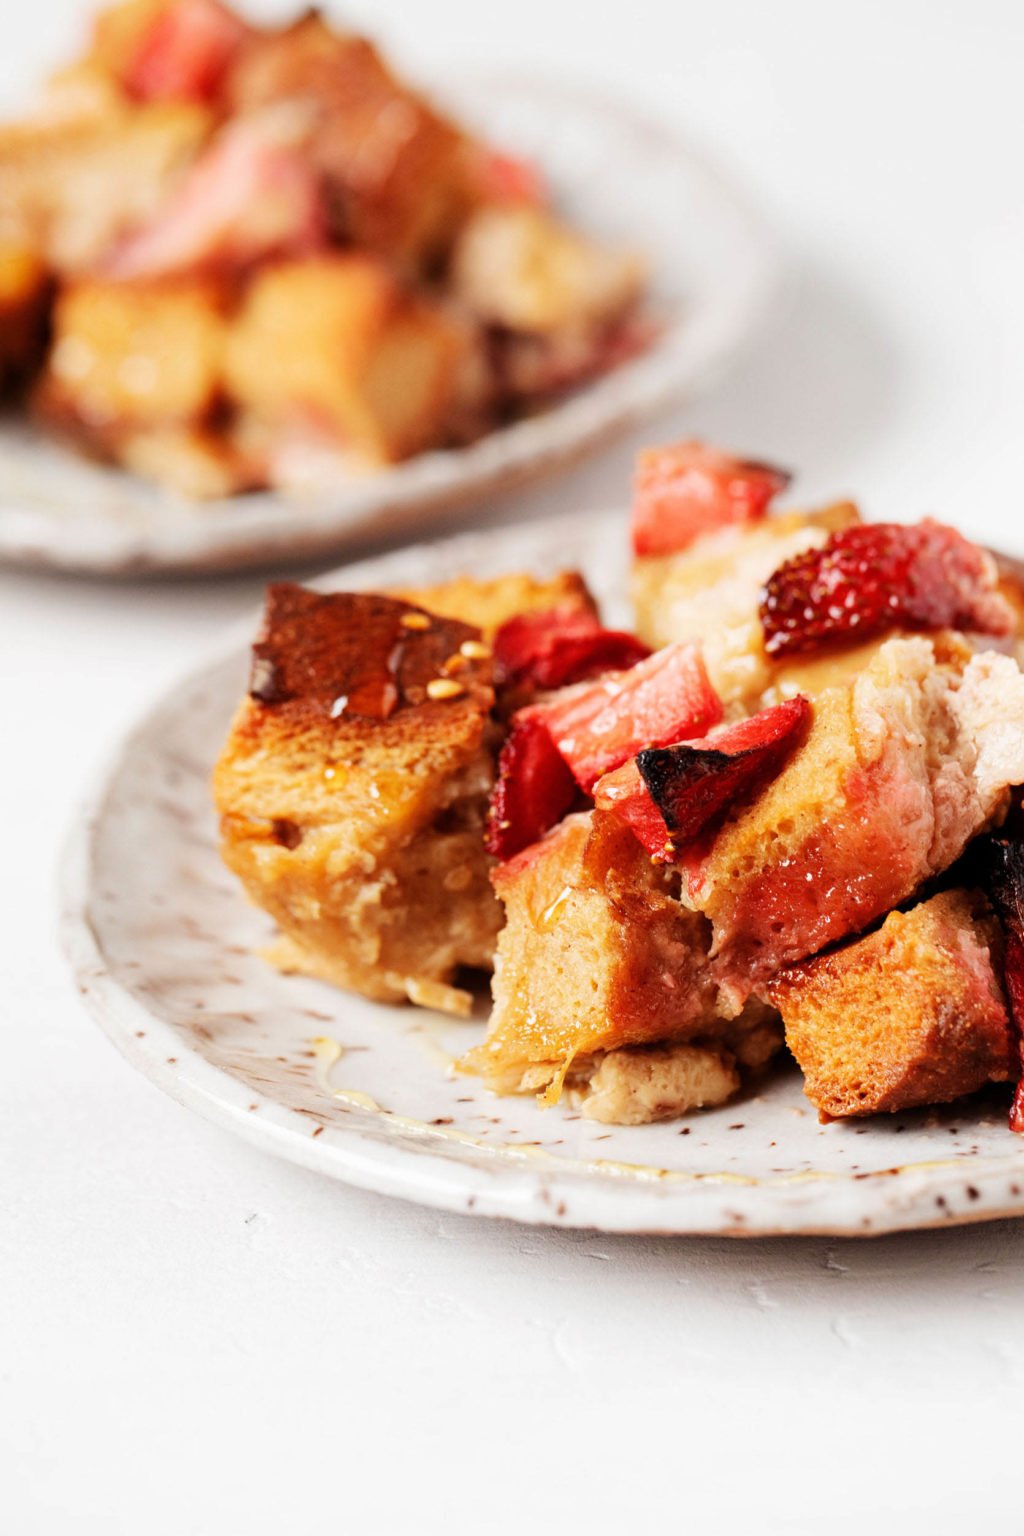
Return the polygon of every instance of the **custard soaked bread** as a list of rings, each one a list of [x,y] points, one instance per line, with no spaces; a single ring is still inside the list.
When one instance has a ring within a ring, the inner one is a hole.
[[[594,602],[576,573],[559,573],[548,579],[512,575],[479,584],[467,578],[416,595],[318,594],[289,583],[270,587],[262,637],[254,647],[252,681],[214,775],[215,796],[222,823],[224,857],[254,900],[274,917],[285,936],[275,953],[281,965],[311,972],[372,997],[465,1010],[469,995],[451,984],[461,967],[490,969],[502,914],[491,888],[483,831],[501,728],[492,714],[495,698],[490,647],[482,640],[481,625],[496,627],[512,614],[571,603],[590,613]],[[438,600],[446,612],[427,611],[427,600]]]
[[[493,773],[491,665],[476,628],[430,615],[398,599],[366,594],[319,594],[286,583],[270,588],[263,636],[255,645],[250,693],[241,706],[213,778],[225,858],[253,899],[276,919],[284,937],[275,954],[279,962],[388,1002],[408,999],[457,1011],[468,1008],[468,995],[454,985],[460,967],[489,967],[502,915],[491,889],[482,830]]]
[[[781,968],[868,926],[953,862],[976,834],[1002,818],[1009,803],[1008,787],[1024,780],[1024,677],[1013,658],[990,652],[964,659],[959,650],[942,657],[933,641],[919,637],[886,641],[855,680],[824,690],[814,703],[810,733],[787,765],[752,803],[739,807],[721,828],[710,847],[686,853],[682,900],[713,924],[715,976],[734,1007]]]
[[[497,1092],[542,1092],[545,1102],[555,1102],[566,1083],[584,1096],[584,1113],[634,1123],[678,1114],[728,1098],[740,1087],[740,1068],[761,1069],[782,1042],[774,1012],[754,1002],[739,1019],[723,1019],[708,962],[710,933],[705,920],[679,907],[677,873],[652,863],[627,831],[599,812],[569,816],[546,838],[495,869],[494,884],[506,911],[495,964],[494,1006],[486,1040],[465,1057],[462,1069],[479,1073]],[[656,1055],[627,1049],[659,1043],[673,1047]]]
[[[1019,1058],[1000,974],[1002,943],[997,920],[979,891],[949,890],[904,912],[891,912],[879,930],[838,950],[785,971],[770,984],[768,994],[783,1014],[788,1044],[804,1074],[806,1094],[824,1118],[868,1115],[951,1101],[991,1082],[1004,1082],[1019,1075]]]

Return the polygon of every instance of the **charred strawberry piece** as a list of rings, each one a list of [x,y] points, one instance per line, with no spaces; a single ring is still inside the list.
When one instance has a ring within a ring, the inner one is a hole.
[[[703,534],[728,525],[756,521],[765,515],[773,498],[790,484],[791,476],[785,471],[763,464],[739,460],[699,442],[691,441],[671,447],[647,451],[639,455],[634,485],[632,536],[634,552],[639,556],[662,555],[682,550]]]
[[[955,628],[1002,635],[1014,628],[1011,610],[996,588],[997,574],[992,558],[953,529],[928,519],[916,525],[872,524],[850,527],[832,535],[823,548],[806,551],[783,564],[770,578],[763,592],[760,610],[767,652],[774,656],[811,651],[833,643],[865,639],[891,628],[921,629]]]
[[[608,674],[593,682],[581,684],[520,712],[516,719],[541,720],[581,788],[588,794],[598,779],[621,765],[643,747],[661,745],[702,735],[721,720],[722,704],[709,680],[698,647],[682,642],[659,650],[627,671]]]
[[[594,615],[563,607],[543,612],[516,615],[497,630],[493,646],[499,681],[508,686],[528,685],[540,689],[555,689],[579,682],[606,671],[629,668],[651,654],[649,648],[630,633],[605,629]]]
[[[738,799],[748,796],[778,772],[805,732],[812,710],[807,700],[799,695],[702,740],[641,751],[634,762],[601,780],[594,790],[597,806],[612,809],[626,821],[645,848],[655,857],[670,857],[675,850],[706,832]]]
[[[140,101],[210,101],[216,96],[229,67],[251,30],[217,0],[177,0],[158,13],[146,30],[125,73],[124,84],[129,93]]]
[[[1004,981],[1023,1068],[1024,1064],[1024,843],[990,836],[979,845],[979,862],[987,892],[1000,919],[1005,938]],[[1010,1130],[1024,1135],[1024,1074],[1018,1082],[1010,1117]]]
[[[492,794],[485,840],[488,852],[503,862],[537,840],[563,817],[576,798],[577,790],[574,779],[545,726],[536,720],[518,718],[500,753],[497,780]]]

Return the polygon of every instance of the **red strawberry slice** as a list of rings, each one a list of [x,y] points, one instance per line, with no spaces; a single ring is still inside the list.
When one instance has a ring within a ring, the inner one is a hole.
[[[500,627],[495,636],[493,647],[499,680],[506,685],[530,685],[539,689],[557,689],[614,669],[627,669],[650,655],[650,649],[629,632],[604,629],[595,616],[565,607],[515,616]]]
[[[677,849],[707,831],[731,805],[748,796],[776,774],[804,734],[812,711],[806,697],[797,696],[727,728],[706,739],[641,751],[635,760],[597,783],[594,797],[599,808],[611,809],[626,820],[643,846],[655,857],[669,860]]]
[[[657,746],[701,735],[721,720],[722,704],[708,677],[698,647],[683,641],[656,652],[627,671],[609,673],[598,680],[567,689],[544,702],[520,711],[516,717],[542,721],[580,787],[588,794],[598,779],[636,754],[644,746]]]
[[[891,628],[932,629],[948,627],[1001,635],[1013,631],[1013,613],[997,590],[997,571],[991,557],[955,530],[929,519],[915,525],[873,524],[852,527],[833,534],[821,549],[805,551],[783,564],[770,578],[762,595],[760,610],[767,651],[773,656],[812,651],[832,643],[865,639]]]
[[[772,498],[787,487],[792,477],[785,471],[764,464],[739,460],[695,440],[674,446],[647,451],[638,455],[632,513],[632,541],[637,556],[669,554],[684,549],[700,536],[724,526],[755,521],[765,516]]]
[[[538,166],[532,162],[495,149],[482,151],[478,171],[478,179],[481,195],[485,201],[539,207],[547,202],[547,191],[543,175]]]
[[[577,795],[576,783],[543,723],[536,720],[517,718],[500,754],[497,780],[492,794],[485,839],[488,852],[504,861],[536,841],[568,811]]]
[[[146,29],[125,73],[124,84],[130,94],[140,101],[211,101],[216,95],[230,66],[251,29],[217,0],[177,0],[159,12]]]
[[[1005,937],[1004,979],[1011,1017],[1024,1069],[1024,843],[1004,838],[990,837],[978,844],[980,864],[988,894],[1000,919]],[[1012,1131],[1024,1135],[1024,1072],[1016,1088],[1009,1124]]]
[[[106,275],[118,281],[163,276],[196,270],[232,269],[271,255],[306,253],[320,248],[326,241],[326,222],[319,178],[289,119],[270,112],[230,124],[191,168],[168,201],[151,222],[127,237],[106,264]]]

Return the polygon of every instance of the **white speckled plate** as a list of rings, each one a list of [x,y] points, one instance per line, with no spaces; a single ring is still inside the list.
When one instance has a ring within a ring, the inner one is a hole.
[[[544,413],[493,433],[472,447],[427,454],[383,472],[290,498],[268,493],[197,505],[185,502],[118,471],[86,463],[56,447],[24,424],[0,423],[0,561],[120,575],[137,572],[230,569],[336,552],[357,537],[381,537],[428,526],[438,511],[562,466],[670,401],[709,383],[765,316],[778,293],[778,267],[771,239],[744,199],[705,162],[668,133],[616,105],[561,84],[500,78],[465,82],[438,92],[456,111],[496,143],[536,160],[548,174],[562,208],[587,229],[645,251],[652,265],[652,308],[666,324],[652,349]]]
[[[582,1120],[568,1107],[541,1110],[531,1099],[493,1097],[473,1078],[445,1076],[450,1059],[482,1035],[483,1021],[460,1023],[424,1011],[374,1004],[305,979],[281,977],[257,956],[272,931],[218,861],[208,777],[247,674],[247,644],[240,637],[229,652],[184,681],[153,710],[126,742],[74,835],[64,878],[64,936],[85,1001],[118,1047],[148,1076],[175,1097],[269,1151],[348,1182],[439,1206],[535,1222],[627,1231],[754,1234],[829,1232],[855,1235],[992,1218],[1024,1210],[1024,1147],[1006,1128],[1006,1104],[998,1099],[874,1122],[819,1126],[795,1070],[781,1071],[756,1095],[677,1123],[618,1129]],[[621,577],[625,557],[622,513],[606,513],[458,538],[429,548],[414,548],[332,573],[324,586],[359,588],[439,580],[458,573],[566,567],[578,562],[611,613],[625,619]],[[313,1053],[318,1036],[336,1042],[341,1058],[329,1065]]]

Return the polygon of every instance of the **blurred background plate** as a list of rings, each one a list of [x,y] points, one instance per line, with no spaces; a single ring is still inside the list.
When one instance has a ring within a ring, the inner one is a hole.
[[[439,88],[437,95],[473,128],[504,149],[538,162],[549,178],[559,206],[584,228],[641,250],[651,262],[654,309],[668,321],[652,349],[536,417],[499,430],[467,448],[427,453],[381,473],[299,496],[263,493],[217,502],[189,504],[122,472],[78,460],[19,421],[0,424],[0,561],[103,574],[231,570],[324,555],[358,539],[385,539],[430,527],[464,502],[558,469],[663,407],[711,384],[766,317],[780,289],[778,258],[765,228],[738,190],[673,134],[592,93],[548,81],[477,77],[471,82]]]
[[[542,1224],[629,1231],[747,1235],[830,1233],[854,1236],[1024,1214],[1024,1147],[1008,1129],[1006,1093],[938,1109],[821,1126],[794,1068],[777,1070],[755,1093],[679,1121],[630,1128],[581,1119],[568,1102],[544,1111],[529,1097],[495,1097],[474,1078],[447,1076],[451,1061],[482,1037],[485,1006],[472,1024],[418,1009],[373,1003],[306,978],[280,975],[259,956],[274,934],[269,918],[249,905],[220,860],[208,778],[247,676],[252,617],[232,648],[172,689],[129,738],[75,833],[65,869],[63,932],[80,991],[112,1041],[137,1068],[176,1099],[279,1157],[361,1187],[439,1207]],[[616,513],[570,516],[409,549],[335,572],[322,585],[354,589],[439,581],[469,569],[486,576],[517,569],[554,570],[579,564],[611,618],[624,618],[625,519]],[[337,1061],[317,1061],[316,1037],[334,1041]]]

